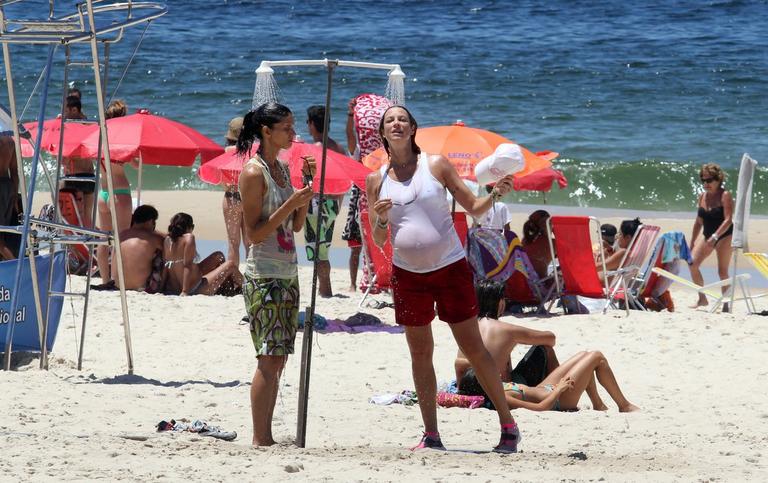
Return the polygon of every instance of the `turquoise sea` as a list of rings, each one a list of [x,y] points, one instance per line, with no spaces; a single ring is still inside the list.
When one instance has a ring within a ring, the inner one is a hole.
[[[569,188],[548,193],[546,202],[560,205],[676,211],[692,211],[698,189],[696,169],[703,162],[720,162],[729,172],[728,186],[734,188],[739,159],[746,151],[760,162],[768,163],[768,38],[765,33],[768,5],[765,1],[655,1],[645,2],[489,1],[324,1],[169,0],[169,13],[151,24],[117,91],[113,92],[141,36],[143,28],[133,29],[111,51],[109,94],[126,100],[131,108],[142,107],[189,124],[215,140],[222,141],[228,120],[247,111],[251,104],[256,68],[261,60],[316,59],[328,58],[400,64],[406,75],[407,102],[422,126],[449,124],[460,118],[468,125],[493,130],[532,149],[558,151],[561,156],[555,164],[569,178]],[[275,77],[284,101],[302,118],[305,107],[325,100],[325,71],[320,68],[276,68]],[[347,99],[362,92],[383,92],[387,81],[383,72],[339,68],[334,81],[332,136],[342,141]],[[23,105],[40,73],[46,52],[44,47],[13,46],[12,55],[19,102]],[[152,189],[208,189],[191,169],[148,167],[144,187]],[[83,92],[85,113],[93,115],[95,103],[92,76],[86,69],[75,69],[70,77]],[[35,0],[4,7],[8,17],[46,16],[49,2]],[[753,213],[768,215],[768,172],[760,168],[754,190]],[[47,117],[55,116],[63,82],[60,74],[52,86]],[[540,203],[542,194],[514,194],[509,201]],[[39,99],[33,98],[23,120],[33,120]],[[57,13],[65,13],[75,2],[56,2]],[[88,52],[86,45],[73,47],[73,54],[83,58]],[[0,102],[7,103],[4,85],[0,87]],[[63,49],[58,49],[57,63],[63,62]]]

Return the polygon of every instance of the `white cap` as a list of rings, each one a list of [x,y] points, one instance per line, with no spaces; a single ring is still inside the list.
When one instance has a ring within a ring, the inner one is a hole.
[[[524,156],[519,145],[510,143],[499,144],[492,154],[480,161],[475,168],[475,174],[480,185],[484,185],[496,182],[505,176],[519,172],[524,168],[525,164]]]

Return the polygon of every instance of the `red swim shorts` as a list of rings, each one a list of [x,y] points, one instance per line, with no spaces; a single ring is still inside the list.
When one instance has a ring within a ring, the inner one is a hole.
[[[412,326],[426,326],[434,319],[436,304],[438,317],[449,324],[458,323],[477,316],[478,306],[473,281],[473,276],[467,260],[463,259],[437,270],[425,273],[415,273],[393,266],[392,284],[396,321],[397,325]]]
[[[362,242],[358,240],[347,240],[348,249],[349,248],[355,248],[360,247],[362,246]]]

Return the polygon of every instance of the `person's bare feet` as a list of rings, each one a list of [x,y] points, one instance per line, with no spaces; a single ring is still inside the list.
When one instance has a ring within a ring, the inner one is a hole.
[[[594,406],[593,409],[597,411],[607,411],[608,409],[608,408],[605,404],[601,402],[600,404],[596,404],[592,406]]]
[[[694,309],[695,309],[699,307],[703,307],[708,306],[708,300],[706,299],[700,299],[694,304],[689,306],[689,308]]]
[[[622,407],[619,408],[619,412],[633,412],[640,411],[640,408],[631,403],[628,402],[627,404]]]

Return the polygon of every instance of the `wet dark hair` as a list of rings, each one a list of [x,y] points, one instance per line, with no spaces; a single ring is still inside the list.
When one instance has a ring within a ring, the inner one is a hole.
[[[82,110],[82,106],[81,101],[79,97],[73,95],[69,95],[66,99],[66,106],[67,108],[71,108],[75,107],[79,110]]]
[[[383,135],[384,120],[389,110],[396,108],[403,109],[407,114],[410,122],[414,129],[414,133],[411,139],[411,150],[418,155],[421,153],[421,149],[416,143],[415,139],[418,126],[417,122],[409,110],[405,107],[401,105],[395,105],[386,109],[382,115],[379,125],[378,132],[388,157],[390,154],[388,142]]]
[[[190,229],[194,227],[193,218],[187,213],[180,212],[176,214],[171,218],[168,230],[169,235],[172,241],[175,241],[182,236],[187,233]]]
[[[458,393],[462,395],[475,396],[481,396],[488,397],[481,385],[476,375],[475,370],[471,367],[469,367],[457,383]]]
[[[312,105],[307,110],[307,116],[308,120],[315,128],[318,132],[323,133],[325,129],[325,107],[321,105]]]
[[[550,217],[550,214],[545,210],[535,210],[529,217],[523,226],[523,244],[529,244],[535,240],[540,235],[545,231],[540,226],[541,221]]]
[[[475,285],[479,311],[478,317],[483,317],[496,318],[499,316],[499,303],[502,299],[504,295],[505,287],[504,283],[491,280],[482,280]]]
[[[621,233],[625,236],[630,237],[634,236],[637,230],[642,223],[639,218],[636,218],[632,220],[625,220],[621,222],[620,229]]]
[[[82,95],[80,90],[78,88],[74,87],[69,89],[68,88],[67,96],[74,96],[78,98],[79,99],[81,99]]]
[[[137,207],[134,211],[132,215],[131,221],[131,225],[143,223],[150,221],[156,221],[159,216],[158,211],[151,205],[144,204]]]
[[[287,107],[281,104],[273,102],[269,102],[260,106],[246,114],[243,121],[243,126],[238,138],[236,145],[238,154],[243,155],[248,154],[255,140],[263,141],[262,134],[262,128],[265,126],[271,128],[277,123],[281,122],[292,114],[291,110]]]

